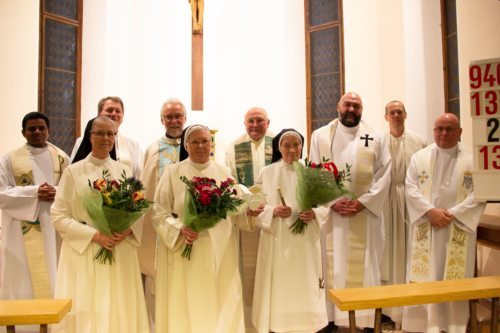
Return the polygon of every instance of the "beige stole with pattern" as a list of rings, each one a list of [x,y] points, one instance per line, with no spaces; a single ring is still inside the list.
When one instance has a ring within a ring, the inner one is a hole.
[[[46,258],[43,235],[41,231],[40,223],[38,219],[34,221],[22,221],[21,224],[23,235],[26,257],[31,277],[34,298],[52,298]],[[17,186],[24,186],[35,185],[33,176],[32,165],[27,144],[10,153],[10,157],[14,178]],[[63,169],[67,166],[66,161],[63,156],[55,146],[48,144],[48,148],[52,159],[54,178],[54,184],[58,183]]]
[[[345,288],[363,287],[364,271],[366,244],[367,212],[364,210],[349,218],[348,251],[348,270]],[[374,134],[373,130],[363,123],[360,123],[360,128],[358,132],[362,137],[358,138],[358,144],[356,162],[356,169],[355,180],[352,191],[357,198],[368,191],[373,179],[373,169],[375,154]],[[338,124],[338,118],[329,124],[329,136],[319,134],[318,146],[321,158],[323,157],[332,156],[332,147],[333,141]],[[334,276],[333,265],[333,235],[327,235],[326,240],[327,266],[327,283],[332,284]],[[372,139],[369,145],[369,140],[362,138],[366,135]],[[333,288],[334,285],[328,285],[328,288]]]
[[[429,281],[430,277],[430,268],[431,236],[432,225],[428,220],[416,226],[412,235],[412,245],[410,275],[409,282],[418,282]],[[465,277],[468,239],[469,235],[467,232],[459,228],[452,221],[450,235],[447,246],[444,280],[460,279]],[[417,160],[418,184],[419,188],[426,199],[430,202],[433,177],[437,150],[432,149],[428,149],[423,157]],[[468,191],[472,186],[472,173],[469,167],[466,163],[467,159],[461,157],[458,152],[457,163],[457,182],[456,203],[461,202],[466,198]]]

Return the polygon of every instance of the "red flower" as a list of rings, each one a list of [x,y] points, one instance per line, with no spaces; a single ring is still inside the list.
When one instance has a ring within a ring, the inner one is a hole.
[[[116,191],[120,190],[120,184],[118,180],[115,179],[110,182],[111,189],[112,191]]]
[[[202,205],[207,206],[211,203],[211,199],[209,194],[207,193],[202,193],[200,197],[200,201]]]

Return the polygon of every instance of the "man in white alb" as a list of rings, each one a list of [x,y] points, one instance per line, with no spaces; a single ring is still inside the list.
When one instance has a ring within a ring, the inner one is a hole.
[[[363,108],[362,100],[358,94],[350,92],[342,96],[337,106],[339,118],[312,132],[310,156],[311,161],[318,163],[324,158],[332,160],[339,169],[345,169],[349,164],[352,182],[346,182],[347,188],[354,194],[353,198],[345,196],[337,199],[331,207],[331,218],[324,228],[324,258],[326,274],[327,288],[347,288],[376,286],[380,284],[380,267],[383,253],[384,239],[383,205],[387,197],[390,182],[391,160],[383,133],[372,128],[361,120]],[[328,320],[338,326],[349,326],[348,314],[339,310],[331,302],[327,301]],[[356,323],[358,327],[372,328],[374,321],[374,311],[356,311]]]
[[[391,175],[391,181],[389,193],[389,197],[384,208],[384,214],[386,241],[385,243],[382,273],[382,281],[386,284],[400,284],[405,283],[407,241],[408,227],[407,222],[408,216],[405,199],[404,186],[407,168],[411,157],[415,152],[423,148],[427,145],[424,139],[419,135],[405,128],[405,122],[407,115],[404,104],[400,101],[394,100],[387,104],[385,110],[385,119],[389,125],[389,131],[386,135],[386,141],[388,145],[392,160]],[[402,312],[402,307],[384,309],[383,313],[388,315],[395,323],[397,328],[401,328]]]
[[[50,125],[47,116],[39,112],[30,112],[22,119],[22,133],[26,140],[25,144],[3,156],[0,162],[0,206],[2,214],[2,237],[0,255],[1,268],[0,275],[0,299],[15,299],[52,298],[54,294],[55,280],[57,265],[57,256],[56,233],[50,222],[50,208],[53,202],[57,189],[57,185],[63,171],[69,162],[68,156],[61,150],[47,141],[50,133]]]
[[[226,164],[230,169],[232,176],[236,178],[237,182],[248,187],[253,186],[260,172],[264,166],[271,164],[272,156],[272,143],[273,135],[268,130],[270,122],[267,113],[264,109],[257,107],[253,107],[245,113],[244,124],[246,129],[246,133],[239,137],[229,145],[226,154]],[[259,231],[240,233],[241,273],[243,281],[243,289],[246,314],[245,318],[247,327],[251,325],[250,314],[253,294],[259,233]]]
[[[472,171],[473,165],[471,152],[459,141],[462,131],[457,117],[449,112],[437,117],[434,128],[435,143],[415,153],[411,159],[406,178],[406,197],[410,223],[409,242],[409,251],[407,277],[408,282],[413,283],[474,277],[476,230],[485,205],[474,201]],[[411,332],[465,332],[468,320],[468,301],[404,307],[402,329]]]
[[[160,114],[161,118],[161,122],[165,128],[165,134],[149,146],[145,153],[144,166],[141,179],[145,187],[144,191],[146,199],[154,201],[156,187],[166,166],[179,162],[179,156],[181,136],[186,120],[186,113],[185,108],[181,101],[175,98],[170,98],[163,103]],[[157,236],[151,221],[152,217],[152,210],[149,210],[144,216],[144,220],[141,244],[138,249],[139,260],[142,274],[145,279],[145,286],[146,302],[148,307],[149,317],[154,318],[155,311],[154,287],[153,281],[155,276],[156,260],[156,238]]]
[[[117,160],[130,168],[134,177],[139,178],[143,165],[143,152],[138,143],[127,137],[118,133],[115,139],[115,147]],[[114,121],[118,129],[123,122],[124,112],[124,107],[123,102],[120,97],[114,96],[109,96],[101,99],[98,104],[98,116],[107,116]],[[74,164],[74,158],[82,142],[82,136],[76,140],[76,141],[71,154],[71,160]],[[90,147],[88,152],[90,154]]]

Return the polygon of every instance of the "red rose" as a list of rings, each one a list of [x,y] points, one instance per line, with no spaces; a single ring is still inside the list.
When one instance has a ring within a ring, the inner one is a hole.
[[[200,201],[203,206],[208,206],[211,202],[211,200],[210,195],[206,193],[202,193],[200,197]]]
[[[112,180],[110,184],[111,186],[111,190],[116,191],[120,189],[120,185],[119,181],[115,180]]]

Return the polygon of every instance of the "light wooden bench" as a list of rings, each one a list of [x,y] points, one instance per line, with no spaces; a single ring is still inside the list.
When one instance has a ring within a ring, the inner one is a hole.
[[[15,325],[40,325],[40,332],[46,333],[48,324],[58,323],[70,310],[72,306],[72,302],[71,299],[28,299],[24,300],[0,300],[0,326],[7,326],[7,333],[15,333]]]
[[[491,328],[490,332],[497,333],[498,321],[497,313],[500,294],[500,275],[466,279],[404,284],[362,288],[338,289],[330,289],[328,292],[329,299],[342,311],[349,311],[349,322],[351,332],[356,332],[355,310],[370,309],[375,309],[375,322],[374,324],[375,332],[381,332],[381,312],[382,308],[454,301],[462,301],[469,300],[472,308],[472,302],[475,310],[475,300],[486,298],[492,298],[492,305]],[[471,321],[473,323],[473,332],[477,332],[476,313],[471,311]]]

